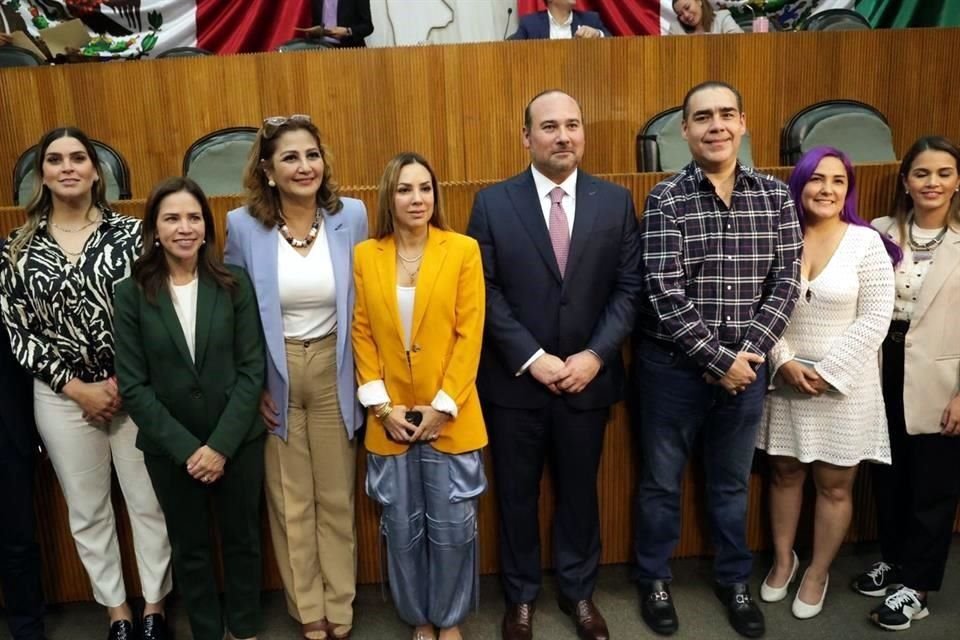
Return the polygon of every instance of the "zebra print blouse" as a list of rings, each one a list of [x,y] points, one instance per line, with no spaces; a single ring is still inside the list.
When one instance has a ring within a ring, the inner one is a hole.
[[[14,356],[29,372],[59,393],[68,381],[76,377],[85,382],[101,381],[114,375],[113,298],[116,284],[130,274],[132,262],[142,253],[141,221],[103,208],[103,221],[89,238],[76,265],[70,263],[57,243],[47,232],[47,219],[42,220],[36,234],[13,266],[10,260],[9,248],[5,250],[0,271],[0,313],[8,331]]]

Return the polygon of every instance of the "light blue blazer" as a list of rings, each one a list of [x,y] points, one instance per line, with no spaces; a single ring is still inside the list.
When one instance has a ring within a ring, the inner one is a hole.
[[[267,228],[249,214],[245,206],[227,213],[227,233],[224,261],[243,267],[249,274],[255,290],[267,349],[266,387],[279,410],[279,427],[271,433],[287,440],[287,408],[289,404],[289,383],[278,282],[278,233],[275,227]],[[350,439],[363,424],[363,411],[357,399],[357,385],[350,331],[355,298],[353,278],[353,247],[368,237],[368,221],[364,203],[355,199],[342,197],[343,209],[334,215],[323,212],[336,289],[337,344],[336,349],[338,398],[344,424]]]

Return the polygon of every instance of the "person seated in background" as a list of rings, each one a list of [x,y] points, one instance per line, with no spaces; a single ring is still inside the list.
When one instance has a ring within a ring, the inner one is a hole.
[[[678,24],[671,24],[669,35],[743,33],[742,29],[728,10],[715,10],[709,0],[673,0],[672,7],[677,16]]]
[[[537,39],[561,39],[610,37],[610,32],[603,24],[597,12],[574,10],[576,0],[544,0],[547,8],[543,11],[524,16],[520,19],[518,29],[510,38],[514,40]]]
[[[304,29],[296,29],[310,38],[321,38],[333,47],[344,48],[366,46],[364,38],[370,36],[374,30],[369,0],[311,0],[312,13],[314,26]]]

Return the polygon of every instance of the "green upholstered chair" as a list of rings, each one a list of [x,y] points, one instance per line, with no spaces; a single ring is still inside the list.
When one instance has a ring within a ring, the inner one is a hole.
[[[197,182],[208,196],[238,194],[243,192],[243,172],[258,129],[254,127],[231,127],[212,132],[195,141],[187,151],[183,161],[183,174]]]
[[[892,132],[884,115],[869,104],[851,100],[833,100],[813,104],[800,111],[789,120],[781,133],[781,165],[794,165],[805,152],[814,147],[824,145],[832,146],[846,152],[854,163],[894,162],[897,158],[893,145]]]

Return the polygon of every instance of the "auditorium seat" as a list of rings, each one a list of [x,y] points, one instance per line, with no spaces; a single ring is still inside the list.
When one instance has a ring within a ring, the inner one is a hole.
[[[186,57],[209,56],[214,55],[212,51],[197,47],[184,46],[182,47],[176,47],[162,52],[156,56],[159,60],[161,58],[180,57]]]
[[[673,107],[655,115],[646,123],[636,137],[636,163],[638,172],[677,172],[692,160],[686,140],[682,137],[682,107]],[[749,131],[744,134],[738,155],[740,162],[748,166],[754,166]]]
[[[11,45],[0,46],[0,68],[6,68],[32,66],[42,66],[46,63],[29,50]]]
[[[891,129],[885,116],[871,105],[853,100],[831,100],[813,104],[801,110],[788,121],[781,133],[780,150],[781,164],[785,166],[794,165],[805,152],[816,146],[827,145],[841,149],[856,163],[895,162],[897,158],[893,145]]]
[[[208,196],[238,194],[243,192],[243,174],[250,150],[256,137],[257,128],[244,126],[221,129],[207,134],[194,142],[187,151],[183,160],[183,175],[189,177],[197,182]]]
[[[854,10],[846,9],[830,9],[811,15],[800,26],[800,30],[807,31],[834,31],[857,30],[870,30],[871,26],[868,20],[861,14]]]
[[[108,145],[97,140],[92,140],[97,152],[101,167],[101,171],[106,182],[106,197],[108,201],[125,200],[131,199],[130,174],[127,163],[119,153]],[[13,179],[13,204],[25,206],[30,200],[34,192],[36,177],[33,167],[36,151],[36,144],[22,153],[15,164]]]
[[[283,43],[276,47],[276,51],[283,52],[333,48],[331,44],[319,39],[305,38],[296,38]]]

